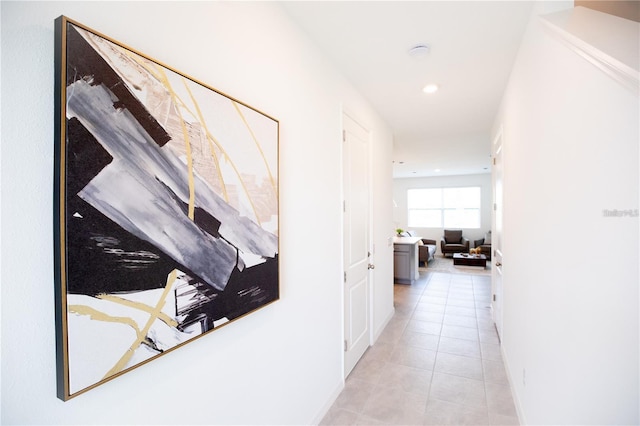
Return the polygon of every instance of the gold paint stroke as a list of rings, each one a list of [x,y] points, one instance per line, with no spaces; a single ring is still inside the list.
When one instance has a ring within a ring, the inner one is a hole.
[[[161,296],[151,314],[145,326],[139,334],[135,341],[116,364],[107,373],[104,377],[105,379],[121,371],[127,364],[133,355],[135,351],[145,339],[152,325],[158,318],[162,309],[164,306],[167,297],[172,288],[172,285],[177,278],[177,270],[174,269],[168,276],[165,288]]]
[[[179,117],[184,139],[187,158],[187,164],[189,192],[188,216],[193,222],[195,214],[195,186],[192,154],[190,141],[184,118],[178,107],[177,96],[170,83],[162,67],[158,65],[164,84],[171,96],[173,102],[176,106],[176,111]]]
[[[261,226],[261,221],[258,214],[257,209],[252,199],[249,191],[240,172],[233,161],[220,142],[210,132],[197,102],[185,80],[182,80],[197,111],[200,123],[205,131],[213,160],[217,167],[218,174],[220,179],[224,198],[226,202],[230,202],[225,181],[222,175],[220,162],[215,152],[215,148],[212,143],[220,149],[221,153],[229,160],[229,164],[234,171],[251,207],[257,224]],[[182,106],[191,114],[195,116],[189,107],[178,97],[175,99],[180,100]],[[265,162],[266,160],[259,146],[257,146]],[[269,169],[267,165],[267,170],[271,178],[273,184],[274,182]],[[239,112],[244,121],[246,126],[249,127],[241,112]],[[250,132],[253,136],[253,132],[249,129]],[[254,141],[256,141],[254,136]]]
[[[115,296],[111,295],[103,294],[96,297],[99,299],[104,300],[119,304],[125,306],[143,311],[149,313],[153,313],[153,308],[143,303],[133,301]],[[179,323],[169,316],[162,312],[161,312],[158,318],[166,324],[171,327],[177,327]]]
[[[240,172],[233,161],[220,142],[209,131],[200,109],[185,80],[183,81],[196,108],[199,120],[205,131],[214,163],[217,167],[217,171],[220,179],[224,198],[226,202],[229,202],[227,187],[221,172],[220,160],[215,152],[215,148],[211,143],[215,144],[228,161],[239,181],[244,193],[245,193],[253,211],[257,222],[260,226],[261,222],[249,191]],[[154,63],[160,71],[159,73],[126,49],[124,53],[159,81],[169,92],[176,109],[178,104],[195,117],[196,115],[179,96],[175,92],[170,85],[162,66]],[[193,180],[193,167],[189,140],[181,113],[177,110],[180,116],[187,151],[189,174],[190,201],[189,205],[190,211],[195,201],[195,189],[192,184]],[[277,195],[277,187],[271,171],[267,163],[266,158],[254,134],[244,116],[239,109],[235,101],[231,101],[247,127],[262,157],[275,192]],[[193,221],[193,216],[189,216]]]
[[[222,154],[228,159],[230,167],[231,167],[238,178],[241,187],[246,195],[256,220],[256,223],[261,224],[256,208],[251,198],[251,195],[240,172],[231,158],[222,145],[205,127],[205,129],[211,152],[219,171],[221,171],[220,163],[215,154],[215,148],[212,143],[219,148]],[[224,180],[221,181],[226,202],[229,203],[229,199],[227,191],[227,186]]]
[[[270,168],[267,161],[266,157],[262,149],[260,144],[257,139],[246,118],[242,112],[237,102],[233,101],[233,104],[237,112],[240,116],[251,136],[261,156],[268,174],[270,178],[271,183],[275,193],[277,193],[276,183]]]
[[[139,329],[136,322],[132,318],[124,317],[116,317],[106,314],[95,309],[84,305],[69,305],[67,310],[71,313],[75,313],[81,315],[85,315],[89,316],[92,320],[96,320],[106,322],[118,323],[127,325],[132,327],[135,331],[138,338],[141,337]]]
[[[186,80],[182,79],[184,85],[196,109],[199,120],[207,136],[207,141],[209,142],[211,153],[214,163],[216,166],[217,173],[220,180],[223,193],[225,200],[229,203],[229,198],[226,186],[220,165],[220,162],[213,146],[211,146],[211,141],[209,138],[213,139],[209,131],[205,120],[199,105],[188,85]],[[226,153],[222,149],[218,143],[214,140],[218,146],[226,157]]]

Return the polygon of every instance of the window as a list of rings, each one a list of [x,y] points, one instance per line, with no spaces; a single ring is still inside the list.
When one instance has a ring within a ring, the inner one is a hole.
[[[480,228],[481,187],[461,187],[459,188],[431,188],[409,189],[407,193],[408,215],[408,227],[436,228]]]

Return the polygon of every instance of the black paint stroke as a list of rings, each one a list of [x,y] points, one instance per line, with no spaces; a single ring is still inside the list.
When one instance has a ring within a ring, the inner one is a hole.
[[[79,79],[88,79],[92,85],[104,84],[117,98],[113,108],[129,110],[149,135],[159,146],[163,146],[171,140],[170,136],[138,99],[133,95],[126,85],[99,54],[89,44],[78,32],[72,24],[68,23],[67,28],[67,87]]]

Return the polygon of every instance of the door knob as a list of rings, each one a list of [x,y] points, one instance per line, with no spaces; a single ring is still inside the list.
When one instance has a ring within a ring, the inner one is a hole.
[[[369,270],[374,269],[375,269],[375,265],[373,264],[368,264],[368,268]]]
[[[496,267],[501,267],[502,265],[502,263],[500,262],[496,262]]]

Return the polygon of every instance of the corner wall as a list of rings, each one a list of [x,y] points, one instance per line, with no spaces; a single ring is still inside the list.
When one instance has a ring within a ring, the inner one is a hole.
[[[504,215],[503,256],[504,320],[503,351],[522,424],[635,424],[639,422],[639,241],[639,217],[605,217],[604,210],[639,209],[639,96],[610,77],[544,30],[540,18],[534,13],[518,55],[494,130],[504,125]],[[618,39],[617,48],[625,48],[625,39]],[[596,35],[602,28],[592,27]],[[611,36],[616,32],[604,31]]]
[[[1,223],[2,294],[1,424],[308,424],[319,420],[342,387],[342,269],[341,120],[343,105],[372,131],[372,162],[378,173],[374,179],[374,213],[373,240],[377,248],[374,282],[374,327],[380,327],[393,310],[391,249],[385,245],[392,227],[391,196],[391,132],[372,109],[326,61],[276,3],[265,2],[2,2],[2,99],[1,168],[2,194]],[[53,173],[53,19],[63,14],[175,68],[280,120],[280,218],[281,300],[154,361],[64,403],[56,399],[55,360],[52,203]]]

